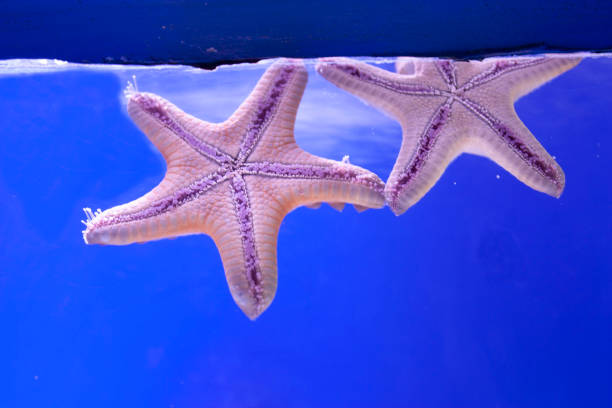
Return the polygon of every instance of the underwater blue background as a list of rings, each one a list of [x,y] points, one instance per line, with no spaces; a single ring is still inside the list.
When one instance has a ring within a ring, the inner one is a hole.
[[[81,236],[82,207],[105,208],[132,200],[152,188],[164,176],[164,161],[127,117],[120,92],[133,73],[141,90],[157,92],[190,113],[211,121],[223,121],[250,91],[265,68],[262,64],[225,68],[208,74],[190,68],[66,67],[28,75],[0,75],[0,363],[0,407],[8,407],[404,407],[612,407],[612,184],[612,58],[585,59],[578,67],[521,99],[515,106],[520,117],[565,170],[567,187],[559,201],[527,188],[488,159],[467,155],[459,156],[425,198],[399,218],[386,209],[357,214],[349,205],[341,214],[324,205],[318,210],[299,208],[283,220],[278,241],[279,287],[273,305],[254,323],[243,315],[230,297],[217,250],[209,237],[200,235],[122,247],[85,246]],[[353,163],[367,167],[386,179],[402,140],[398,124],[318,77],[310,66],[310,78],[296,124],[296,140],[308,151],[337,160],[348,153]]]

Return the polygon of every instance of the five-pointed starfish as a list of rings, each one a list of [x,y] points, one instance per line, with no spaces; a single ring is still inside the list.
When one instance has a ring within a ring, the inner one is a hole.
[[[556,197],[560,196],[564,187],[564,175],[562,170],[519,119],[512,105],[516,100],[544,83],[579,64],[580,58],[538,57],[539,58],[489,59],[479,62],[455,62],[448,60],[398,59],[397,74],[357,61],[344,58],[323,59],[317,66],[317,71],[331,82],[386,112],[400,123],[403,131],[403,142],[396,162],[385,187],[385,198],[394,213],[400,215],[419,200],[434,185],[450,162],[462,152],[478,154],[490,158],[524,183],[535,189]],[[412,74],[407,73],[411,64],[415,68]]]
[[[167,172],[161,183],[150,192],[135,201],[94,214],[87,208],[86,229],[83,233],[85,243],[120,245],[188,234],[203,233],[211,235],[219,250],[232,296],[246,315],[253,319],[262,313],[273,300],[277,284],[276,244],[280,223],[286,214],[300,205],[312,205],[324,201],[335,203],[348,202],[360,207],[379,208],[384,205],[383,183],[375,174],[345,162],[338,162],[316,157],[302,150],[295,142],[293,133],[295,117],[307,80],[307,73],[302,63],[295,61],[278,61],[268,68],[251,94],[228,120],[220,124],[207,123],[185,113],[161,97],[149,93],[129,92],[127,110],[133,120],[162,153],[167,163]]]

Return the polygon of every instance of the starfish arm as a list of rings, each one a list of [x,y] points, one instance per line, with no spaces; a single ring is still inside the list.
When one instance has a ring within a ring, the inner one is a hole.
[[[546,57],[546,62],[537,65],[532,69],[528,70],[525,79],[522,79],[517,73],[516,78],[512,78],[512,73],[510,76],[509,82],[512,89],[510,96],[515,100],[521,97],[539,87],[558,76],[580,64],[581,58],[574,57],[570,58],[560,57]]]
[[[218,248],[231,294],[239,308],[251,319],[257,318],[271,303],[275,295],[277,284],[276,240],[279,225],[267,225],[263,228],[259,221],[274,218],[275,209],[258,201],[259,197],[254,191],[248,188],[244,177],[234,174],[227,184],[229,188],[224,191],[224,196],[216,199],[220,210],[210,217],[209,233]]]
[[[418,102],[420,98],[440,96],[440,91],[432,86],[422,84],[416,76],[395,74],[380,68],[372,66],[362,62],[345,58],[327,58],[318,63],[316,69],[319,74],[337,86],[355,95],[364,101],[382,110],[402,124],[406,122],[406,107],[413,102]]]
[[[209,167],[227,162],[232,159],[222,148],[223,143],[218,137],[221,133],[218,125],[205,122],[187,114],[165,99],[155,94],[131,92],[127,94],[128,100],[127,111],[131,118],[161,152],[169,166],[175,163],[184,162],[185,152],[196,153],[209,161]],[[187,145],[191,149],[184,149]]]
[[[478,94],[492,95],[493,93],[508,98],[513,102],[521,97],[576,66],[582,59],[577,57],[568,57],[545,56],[541,57],[507,58],[493,58],[478,62],[455,62],[460,72],[460,85],[462,92],[474,92]]]
[[[180,188],[174,186],[179,183],[179,176],[184,183],[183,175],[168,173],[164,179],[157,187],[147,194],[131,202],[92,214],[90,209],[85,209],[86,213],[89,211],[86,228],[83,232],[84,241],[88,244],[121,245],[199,233],[207,233],[208,229],[205,220],[210,212],[219,211],[216,202],[228,179],[228,174],[218,171],[210,174]],[[205,194],[208,202],[202,201]]]
[[[241,138],[239,151],[237,155],[239,161],[243,162],[252,155],[256,158],[262,152],[270,149],[281,150],[285,144],[293,142],[293,132],[295,119],[300,101],[307,83],[307,72],[302,61],[296,60],[281,59],[270,66],[259,81],[254,89],[245,101],[228,120],[225,124],[234,134],[245,135]]]
[[[335,203],[349,203],[364,208],[381,208],[384,204],[383,190],[385,185],[376,175],[362,168],[346,163],[316,158],[307,164],[268,162],[260,162],[248,163],[246,170],[248,175],[260,176],[268,183],[283,185],[285,190],[281,195],[278,189],[274,189],[274,194],[283,196],[283,208],[288,212],[299,206],[312,206],[322,202]]]
[[[562,194],[565,183],[565,177],[562,169],[522,122],[518,117],[512,105],[507,101],[505,105],[499,104],[488,109],[471,99],[465,98],[460,101],[461,106],[457,108],[457,115],[474,116],[479,119],[471,121],[467,143],[465,147],[466,152],[488,157],[529,187],[557,198]]]
[[[436,107],[431,109],[433,113],[415,120],[411,125],[403,127],[403,142],[397,159],[385,187],[385,197],[388,205],[396,215],[400,215],[417,202],[429,191],[441,176],[448,165],[455,157],[461,153],[465,144],[465,136],[456,130],[458,122],[451,108],[451,103],[447,100],[438,103]]]

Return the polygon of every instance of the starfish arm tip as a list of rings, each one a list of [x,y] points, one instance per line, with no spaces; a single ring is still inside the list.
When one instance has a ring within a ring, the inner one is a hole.
[[[243,279],[244,271],[241,271],[238,276],[230,276],[226,270],[226,275],[230,288],[230,292],[236,304],[245,315],[252,321],[256,320],[271,304],[275,296],[276,288],[276,282],[275,280],[272,288],[264,284],[261,288],[261,292],[253,294],[253,287],[245,287]]]
[[[411,205],[408,205],[402,202],[400,198],[394,196],[386,191],[385,194],[385,202],[394,215],[398,217],[400,216],[409,209]]]
[[[393,214],[397,217],[401,216],[403,213],[407,211],[407,209],[400,208],[394,205],[390,204],[389,203],[389,207]]]
[[[563,179],[559,184],[555,185],[555,187],[553,191],[550,195],[555,198],[560,199],[564,191],[565,186],[565,182]]]

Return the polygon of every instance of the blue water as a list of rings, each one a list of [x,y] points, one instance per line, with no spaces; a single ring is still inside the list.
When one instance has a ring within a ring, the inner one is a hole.
[[[452,163],[429,195],[399,218],[386,209],[358,214],[349,205],[341,214],[324,205],[320,210],[297,209],[283,220],[278,243],[279,288],[272,306],[254,323],[244,316],[230,297],[218,253],[211,239],[202,235],[121,247],[86,246],[81,238],[83,207],[106,208],[132,200],[152,188],[164,176],[164,161],[127,117],[120,92],[133,73],[141,90],[159,93],[188,112],[210,121],[223,121],[249,92],[265,68],[262,64],[224,69],[209,73],[178,67],[158,68],[40,67],[35,74],[0,74],[0,407],[603,407],[612,406],[612,183],[612,58],[589,59],[516,103],[519,116],[564,169],[568,183],[559,201],[528,188],[486,158],[464,155]],[[349,153],[352,162],[371,169],[386,180],[401,142],[397,123],[321,79],[312,69],[296,126],[296,140],[307,150],[336,160]]]

